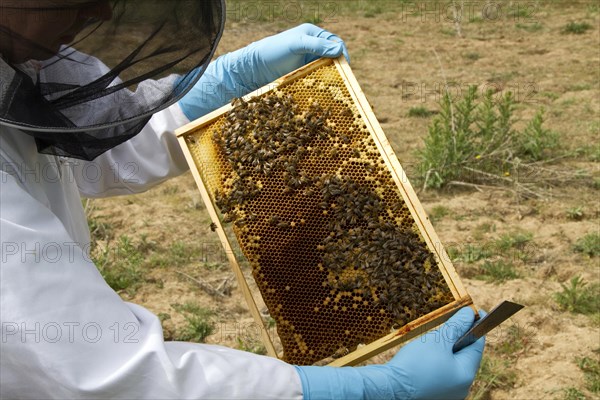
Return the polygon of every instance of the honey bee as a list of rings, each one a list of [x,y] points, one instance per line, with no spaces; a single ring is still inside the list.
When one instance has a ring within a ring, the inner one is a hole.
[[[335,359],[341,358],[342,357],[350,353],[349,349],[343,345],[339,347],[331,357]]]
[[[213,221],[210,225],[210,230],[213,232],[215,232],[217,228],[217,226]]]
[[[284,230],[289,228],[290,227],[290,223],[286,221],[281,221],[283,222],[279,222],[276,226],[280,229],[284,229]]]
[[[340,114],[341,116],[348,117],[352,117],[354,115],[351,109],[349,108],[345,108]]]
[[[238,216],[236,212],[235,211],[231,211],[229,212],[224,214],[223,217],[223,221],[224,223],[228,223],[232,222],[237,219]]]
[[[314,189],[309,187],[305,189],[304,188],[303,194],[306,196],[313,196],[315,191],[314,190]]]

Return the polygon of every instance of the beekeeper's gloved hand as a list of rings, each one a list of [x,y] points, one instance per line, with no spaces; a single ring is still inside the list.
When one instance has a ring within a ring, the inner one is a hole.
[[[337,57],[343,54],[349,59],[348,53],[344,43],[339,37],[314,25],[308,24],[303,24],[294,28],[253,43],[239,50],[222,56],[210,64],[198,83],[178,102],[184,113],[190,120],[194,120],[227,103],[233,98],[245,95],[304,65],[321,57]]]
[[[417,338],[405,346],[386,364],[361,367],[330,367],[296,366],[302,382],[304,399],[449,399],[464,399],[467,395],[480,364],[485,342],[483,338],[456,353],[452,352],[453,343],[471,327],[474,320],[474,312],[466,306],[460,310],[439,329]]]

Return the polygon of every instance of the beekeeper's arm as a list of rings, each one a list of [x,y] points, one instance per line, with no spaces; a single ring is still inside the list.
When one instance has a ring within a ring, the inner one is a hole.
[[[311,24],[303,25],[253,43],[241,49],[218,58],[210,64],[195,87],[178,103],[155,115],[141,132],[132,139],[108,151],[91,162],[74,161],[75,174],[81,193],[88,197],[102,197],[142,192],[167,179],[178,175],[187,170],[188,166],[173,133],[175,129],[212,111],[225,104],[235,97],[239,97],[263,86],[288,73],[320,57],[337,57],[343,54],[348,57],[347,50],[342,40],[329,32]]]
[[[11,175],[0,172],[0,231],[2,243],[0,290],[2,294],[1,314],[2,320],[0,374],[0,398],[51,398],[62,399],[85,398],[162,399],[207,398],[295,398],[301,397],[301,384],[294,367],[278,360],[222,347],[178,342],[164,342],[161,325],[157,317],[142,307],[124,302],[107,284],[81,247],[70,237],[59,219],[45,206],[29,195]]]

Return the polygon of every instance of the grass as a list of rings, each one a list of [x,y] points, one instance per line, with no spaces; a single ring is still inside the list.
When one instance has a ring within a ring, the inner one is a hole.
[[[513,263],[502,260],[497,261],[485,261],[481,267],[478,275],[475,276],[476,279],[484,280],[488,282],[499,284],[504,282],[508,280],[516,279],[520,277],[519,273],[516,270]]]
[[[427,118],[435,114],[435,112],[428,109],[422,106],[417,106],[415,107],[411,107],[408,112],[408,116],[411,117],[423,118]]]
[[[442,28],[441,28],[439,32],[443,35],[451,37],[456,37],[457,35],[457,33],[455,29],[453,29],[444,27]]]
[[[588,156],[590,161],[596,162],[600,162],[600,145],[593,145],[591,149]]]
[[[463,54],[463,57],[469,60],[474,61],[478,60],[482,57],[481,56],[479,53],[475,52],[468,52]]]
[[[533,239],[533,234],[528,232],[520,231],[516,231],[507,233],[500,236],[500,238],[495,242],[500,250],[505,251],[511,249],[521,249],[528,243]]]
[[[514,231],[502,235],[497,239],[490,242],[472,243],[468,243],[461,247],[449,247],[448,252],[452,260],[472,264],[484,261],[471,275],[477,279],[480,279],[498,283],[511,279],[515,279],[521,277],[514,262],[526,262],[531,255],[530,243],[533,241],[533,234],[523,231]],[[482,238],[483,233],[495,231],[495,225],[488,223],[483,223],[476,227],[474,235]]]
[[[379,15],[383,13],[383,10],[381,6],[375,5],[377,6],[371,7],[364,12],[363,16],[367,18],[374,18]]]
[[[515,372],[510,369],[510,362],[496,357],[484,354],[481,363],[480,367],[468,398],[470,400],[490,400],[492,389],[508,389],[514,386],[517,380],[517,376]]]
[[[531,250],[528,245],[532,242],[533,234],[525,231],[515,231],[503,234],[495,241],[495,246],[498,252],[505,255],[508,254],[512,260],[517,260],[527,261],[530,255]]]
[[[576,83],[566,89],[569,91],[581,91],[588,90],[592,89],[592,86],[590,84],[586,83]]]
[[[518,23],[514,25],[519,29],[532,33],[541,31],[543,29],[543,25],[538,22],[535,22],[531,23]]]
[[[156,246],[148,257],[148,264],[150,267],[171,268],[180,268],[192,262],[196,261],[200,262],[203,251],[202,244],[200,243],[189,243],[182,241],[176,241],[167,246],[169,247]]]
[[[593,358],[589,357],[578,357],[574,360],[584,375],[585,383],[585,389],[592,393],[595,399],[600,391],[600,361],[597,357]],[[579,389],[574,387],[569,387],[564,389],[563,400],[587,400],[589,397]]]
[[[592,25],[586,22],[579,22],[571,21],[562,29],[561,33],[566,34],[583,34],[589,30],[592,29]]]
[[[403,5],[407,0],[394,1],[384,0],[371,0],[367,1],[357,0],[333,0],[325,2],[317,0],[306,0],[295,2],[287,2],[275,0],[261,0],[250,2],[243,0],[227,0],[227,20],[233,22],[264,24],[270,22],[285,21],[285,26],[293,26],[305,22],[316,24],[335,22],[341,16],[362,16],[368,18],[376,17],[384,13],[401,13]]]
[[[172,304],[173,309],[182,314],[186,321],[186,326],[179,330],[178,331],[174,339],[178,341],[190,341],[203,343],[207,337],[215,332],[215,325],[211,318],[214,314],[212,311],[195,303],[187,302],[183,304]]]
[[[429,213],[430,220],[434,223],[440,220],[444,217],[450,214],[451,210],[448,208],[442,205],[437,205],[439,206],[434,206]]]
[[[486,245],[482,246],[476,244],[472,244],[468,243],[460,255],[460,260],[467,263],[471,264],[481,260],[487,259],[493,255],[493,249]]]
[[[590,2],[587,6],[587,13],[590,14],[595,14],[600,13],[600,4],[599,4],[596,2]]]
[[[178,265],[185,264],[191,261],[193,257],[199,256],[199,249],[192,245],[186,243],[182,241],[176,241],[169,247],[169,258],[172,262],[172,264]]]
[[[163,280],[148,280],[144,272],[145,268],[151,268],[159,265],[163,266],[170,265],[168,258],[164,256],[165,252],[159,245],[145,234],[141,234],[136,241],[127,235],[121,235],[115,240],[114,235],[115,225],[102,216],[98,216],[94,214],[95,206],[88,200],[85,207],[91,234],[91,247],[90,251],[91,257],[102,276],[112,289],[119,293],[126,293],[129,297],[133,297],[142,284],[153,281],[160,289],[163,284]]]
[[[600,284],[597,283],[589,284],[579,276],[575,276],[570,280],[568,284],[561,284],[562,291],[554,293],[554,298],[561,309],[575,313],[590,315],[593,314],[598,313],[600,309]]]
[[[586,389],[595,394],[600,393],[600,360],[597,358],[584,357],[580,358],[577,358],[576,361],[579,368],[583,371],[585,379],[586,385]]]
[[[538,6],[533,3],[516,3],[515,5],[510,7],[506,13],[508,18],[515,20],[528,20],[536,18],[536,14],[538,10]]]
[[[91,257],[105,280],[114,291],[118,292],[126,291],[130,296],[134,295],[137,290],[144,281],[144,275],[142,272],[143,255],[128,236],[124,235],[112,246],[108,246],[105,250],[95,251],[96,255]]]
[[[162,324],[163,322],[171,319],[171,315],[168,313],[160,312],[162,313],[158,313],[157,316],[159,319]]]
[[[497,231],[496,230],[496,225],[488,222],[483,222],[485,223],[478,224],[475,228],[473,234],[475,240],[482,240],[485,236],[485,234],[493,232]]]
[[[542,91],[544,92],[540,92],[539,94],[544,97],[547,98],[552,101],[557,100],[560,96],[559,94],[551,91]]]
[[[179,187],[175,185],[167,185],[162,189],[162,193],[165,195],[173,195],[178,193],[179,191]]]
[[[594,232],[585,235],[577,240],[573,247],[576,252],[582,253],[591,257],[596,257],[600,255],[600,233]]]
[[[518,76],[518,72],[514,71],[502,71],[500,72],[493,72],[489,79],[488,77],[488,82],[493,83],[501,84],[502,86],[506,85],[517,76]]]
[[[114,225],[106,220],[101,216],[90,215],[88,218],[88,224],[90,231],[90,235],[93,243],[100,240],[108,241],[114,238]]]
[[[575,221],[579,221],[583,219],[584,218],[584,214],[583,207],[579,206],[575,207],[571,207],[566,210],[566,215],[568,219]]]
[[[564,390],[564,395],[562,399],[565,400],[587,400],[587,397],[578,389],[574,387],[569,387],[565,389]]]
[[[502,234],[498,239],[494,241],[494,249],[496,250],[496,254],[513,261],[519,260],[525,262],[529,259],[532,254],[531,253],[534,249],[532,246],[533,234],[525,231],[514,231],[508,233]]]
[[[266,322],[266,327],[270,329],[275,327],[276,325],[276,320],[270,316],[268,316]]]
[[[529,330],[516,324],[510,326],[505,330],[502,331],[506,333],[505,339],[494,346],[494,353],[509,358],[514,358],[518,356],[522,353],[528,351],[532,344],[536,339],[534,330]]]
[[[558,135],[544,127],[543,109],[538,110],[534,116],[521,131],[515,130],[513,113],[516,103],[511,92],[506,93],[500,100],[494,99],[492,91],[487,91],[483,97],[479,98],[476,86],[471,86],[462,99],[453,99],[449,93],[445,93],[440,104],[440,114],[434,117],[428,129],[423,148],[416,153],[419,159],[417,169],[424,188],[441,188],[451,183],[483,183],[499,185],[514,184],[522,169],[527,167],[527,163],[533,163],[547,158],[558,145]]]
[[[492,390],[497,389],[502,389],[507,390],[513,387],[517,380],[516,372],[513,371],[512,366],[521,355],[529,350],[535,340],[535,331],[533,331],[515,324],[502,331],[506,333],[501,342],[488,345],[486,352],[483,356],[480,368],[477,375],[468,398],[470,400],[490,400]]]
[[[267,351],[265,347],[261,342],[252,340],[244,340],[238,337],[237,340],[237,348],[244,351],[253,353],[261,355],[266,355]]]
[[[201,244],[189,244],[182,241],[177,241],[169,245],[158,244],[142,233],[136,241],[125,234],[114,241],[114,225],[103,217],[94,215],[92,204],[87,211],[92,240],[91,256],[95,264],[109,286],[119,293],[125,293],[131,297],[135,294],[142,284],[150,281],[145,278],[144,270],[148,268],[162,267],[176,268],[184,266],[196,259],[200,259],[202,252]],[[159,288],[164,284],[160,279],[156,283]],[[163,194],[168,194],[164,191],[168,188],[163,189]]]
[[[544,113],[544,109],[540,109],[522,132],[518,135],[516,149],[520,155],[526,159],[526,160],[537,161],[543,160],[550,149],[555,149],[558,145],[558,136],[556,133],[546,129],[542,126],[544,121],[543,117]]]
[[[460,262],[473,266],[461,269],[461,273],[464,277],[487,281],[488,283],[500,284],[510,280],[521,278],[523,274],[518,268],[527,262],[532,254],[532,247],[533,234],[521,230],[503,234],[495,239],[465,244],[461,246],[451,246],[447,248],[451,261]],[[484,223],[477,226],[474,230],[474,237],[482,238],[484,233],[494,232],[496,228],[494,224]]]

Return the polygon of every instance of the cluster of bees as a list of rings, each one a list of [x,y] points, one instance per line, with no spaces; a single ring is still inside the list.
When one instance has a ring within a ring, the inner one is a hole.
[[[236,188],[244,189],[243,185],[248,185],[249,178],[255,173],[268,177],[275,171],[282,171],[285,182],[291,191],[310,185],[314,182],[306,173],[298,170],[298,163],[310,149],[308,145],[315,137],[323,139],[331,135],[333,129],[326,123],[330,112],[323,109],[316,101],[309,105],[308,111],[299,114],[298,106],[290,95],[268,95],[263,98],[255,98],[247,102],[240,98],[234,99],[232,103],[234,107],[227,115],[221,131],[215,133],[213,138],[216,144],[224,150],[226,156],[242,183],[236,183]],[[241,203],[246,198],[240,193],[236,202]],[[247,197],[252,197],[255,193],[251,187]]]
[[[247,101],[235,98],[232,110],[225,115],[221,127],[214,132],[213,139],[231,168],[232,173],[225,188],[216,190],[214,194],[215,203],[223,214],[223,222],[230,222],[249,231],[265,230],[265,226],[287,233],[299,228],[322,232],[315,250],[321,261],[319,267],[329,276],[324,283],[331,292],[333,305],[336,294],[360,299],[360,304],[376,304],[391,320],[393,325],[403,325],[448,303],[453,299],[433,256],[412,224],[400,223],[391,216],[406,213],[406,207],[401,199],[397,202],[386,200],[383,189],[356,178],[338,172],[318,173],[319,168],[305,169],[307,158],[317,164],[339,158],[340,154],[351,159],[364,159],[364,152],[353,145],[359,141],[357,132],[338,130],[331,121],[334,111],[310,100],[301,108],[292,96],[281,91],[276,92]],[[252,207],[261,201],[261,195],[274,195],[264,192],[263,182],[275,177],[283,182],[282,195],[290,195],[289,200],[303,198],[303,207],[310,203],[307,214],[319,216],[319,227],[300,213],[291,220],[275,210],[265,216],[263,209],[258,216]],[[364,176],[379,176],[371,180],[379,182],[384,167],[375,163],[364,163]],[[343,108],[338,117],[350,118],[343,113],[353,114],[349,108]],[[322,306],[330,304],[328,296]]]
[[[319,247],[323,254],[323,264],[338,277],[333,279],[332,285],[339,290],[346,291],[358,289],[362,287],[378,287],[378,292],[371,292],[371,297],[385,306],[397,325],[402,325],[417,317],[448,303],[450,292],[439,290],[443,283],[443,277],[435,265],[434,257],[418,234],[411,230],[382,218],[388,208],[386,202],[367,186],[361,186],[348,177],[339,177],[334,175],[325,177],[318,184],[323,200],[320,208],[333,212],[329,224],[330,234]],[[340,279],[339,277],[347,268],[367,272],[351,274],[349,279]]]

